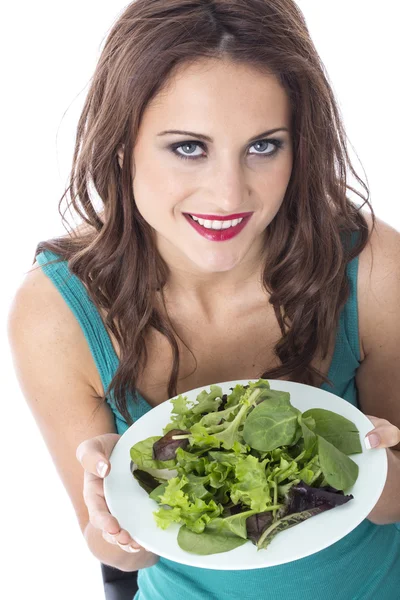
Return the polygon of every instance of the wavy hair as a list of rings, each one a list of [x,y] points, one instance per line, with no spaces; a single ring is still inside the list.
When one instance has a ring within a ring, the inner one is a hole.
[[[68,235],[41,242],[36,247],[35,256],[47,248],[68,262],[68,267],[85,285],[95,306],[106,310],[105,326],[113,333],[120,347],[120,364],[102,400],[113,392],[117,408],[130,425],[132,420],[127,407],[127,393],[136,398],[136,383],[147,362],[146,338],[152,327],[166,337],[172,349],[173,358],[168,387],[169,397],[176,396],[180,362],[177,335],[167,315],[156,309],[155,295],[164,288],[170,270],[156,249],[153,230],[137,210],[132,187],[131,158],[141,118],[147,105],[168,81],[176,67],[204,58],[226,58],[276,76],[288,95],[291,107],[293,154],[293,168],[282,206],[267,229],[263,283],[279,324],[281,337],[274,349],[280,366],[266,369],[259,375],[266,378],[286,378],[313,385],[329,380],[310,364],[318,351],[327,356],[332,332],[336,330],[340,312],[348,297],[349,289],[345,266],[366,247],[369,235],[368,225],[361,209],[367,204],[375,222],[367,185],[359,178],[350,162],[342,119],[323,64],[312,41],[302,12],[293,0],[136,0],[127,6],[111,28],[98,61],[78,124],[72,166],[67,187],[58,204],[59,213],[64,198],[89,227],[86,231],[72,230]],[[91,185],[102,201],[104,210],[97,210],[90,193]],[[347,183],[349,171],[353,174],[365,193],[358,191]],[[349,189],[362,200],[356,204],[346,196]],[[124,147],[124,163],[119,167],[117,151]],[[357,232],[355,245],[350,243],[351,232]]]

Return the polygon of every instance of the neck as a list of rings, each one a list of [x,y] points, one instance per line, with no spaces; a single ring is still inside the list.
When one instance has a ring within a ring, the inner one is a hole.
[[[247,256],[231,270],[224,272],[204,272],[190,261],[185,259],[171,261],[171,255],[168,260],[163,256],[169,266],[170,274],[164,292],[167,303],[170,307],[184,306],[210,322],[219,319],[224,313],[241,311],[247,305],[257,301],[260,297],[264,298],[261,302],[265,302],[265,292],[262,282],[264,263],[260,252],[255,252]]]

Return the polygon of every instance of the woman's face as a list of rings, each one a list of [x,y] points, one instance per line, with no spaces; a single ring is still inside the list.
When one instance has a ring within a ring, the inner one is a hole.
[[[202,60],[193,65],[181,67],[161,92],[148,105],[143,115],[133,153],[133,191],[138,210],[155,231],[159,251],[170,267],[179,266],[196,272],[213,273],[231,271],[243,262],[258,261],[263,240],[263,232],[276,215],[282,203],[292,170],[292,153],[289,99],[275,77],[263,74],[250,67],[220,60]]]

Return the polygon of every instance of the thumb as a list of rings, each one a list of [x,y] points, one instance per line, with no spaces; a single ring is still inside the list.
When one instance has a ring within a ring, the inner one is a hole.
[[[85,440],[78,445],[76,452],[76,457],[86,471],[98,477],[104,478],[108,474],[110,467],[109,457],[115,445],[121,436],[119,434],[109,433]]]

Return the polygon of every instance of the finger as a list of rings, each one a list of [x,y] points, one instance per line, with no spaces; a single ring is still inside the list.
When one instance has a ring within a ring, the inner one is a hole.
[[[78,447],[76,451],[76,457],[86,471],[103,478],[108,474],[110,467],[109,457],[116,443],[121,436],[118,434],[108,433],[110,434],[104,434],[88,440],[84,440]]]
[[[119,534],[115,535],[111,535],[103,531],[102,534],[103,538],[108,542],[114,545],[118,545],[122,549],[128,552],[132,552],[131,548],[137,551],[145,548],[139,545],[136,541],[132,539],[128,532],[122,529]]]
[[[125,545],[120,543],[118,543],[118,546],[123,550],[130,553],[134,552],[135,553],[142,551],[140,550],[145,550],[145,549],[138,545],[133,544],[129,544]]]
[[[84,476],[83,497],[88,510],[90,522],[95,528],[104,530],[111,534],[118,534],[121,528],[117,520],[110,512],[104,497],[103,480],[94,475],[85,471]]]
[[[375,427],[376,427],[383,424],[388,424],[389,422],[381,418],[376,417],[368,415],[366,415],[369,420],[371,421],[374,426]]]
[[[84,497],[88,510],[90,522],[96,528],[102,530],[103,537],[114,544],[121,544],[125,546],[123,550],[130,551],[127,546],[131,545],[136,548],[142,548],[130,535],[127,531],[121,528],[116,518],[110,514],[108,507],[103,495],[103,481],[90,473],[85,472]]]
[[[393,425],[389,423],[379,425],[365,436],[365,444],[367,449],[376,448],[390,448],[400,443],[400,429]]]

